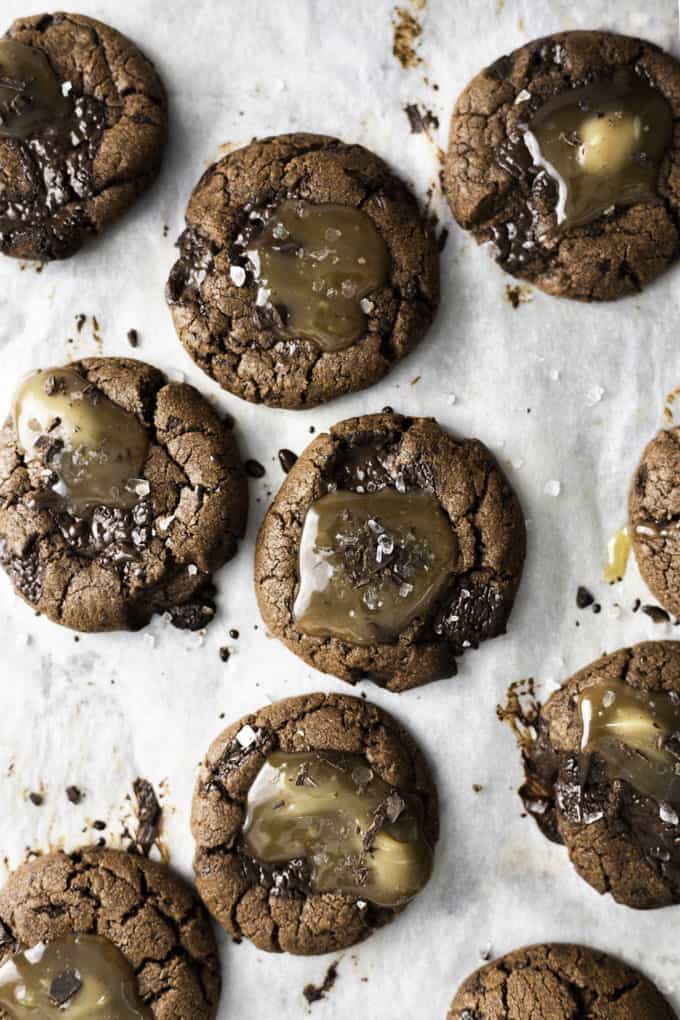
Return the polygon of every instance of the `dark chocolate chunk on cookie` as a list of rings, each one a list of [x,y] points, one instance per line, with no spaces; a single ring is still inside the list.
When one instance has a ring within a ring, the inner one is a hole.
[[[503,269],[555,295],[587,300],[611,300],[641,289],[677,258],[680,247],[680,155],[672,126],[680,117],[680,62],[647,41],[603,32],[576,31],[534,40],[488,67],[470,82],[458,99],[452,118],[443,180],[451,208],[459,224],[489,246]]]
[[[132,42],[111,27],[79,14],[55,13],[16,20],[0,45],[0,252],[17,257],[42,260],[61,259],[74,254],[88,237],[98,234],[125,211],[157,176],[166,136],[167,116],[165,91],[154,68]]]
[[[527,809],[548,839],[565,844],[576,872],[600,893],[610,893],[616,901],[641,910],[680,903],[680,644],[673,642],[647,642],[606,655],[577,673],[540,708],[535,737],[524,748],[526,782],[520,792]]]
[[[629,518],[632,543],[640,573],[651,592],[667,610],[675,616],[680,615],[680,426],[666,430],[661,430],[647,446],[634,475],[629,496]]]
[[[268,628],[299,656],[317,668],[351,682],[368,678],[396,692],[456,673],[455,657],[486,639],[503,633],[519,584],[525,552],[524,522],[518,500],[489,451],[477,440],[455,440],[430,419],[411,419],[389,412],[343,421],[313,441],[291,468],[264,521],[257,542],[255,577],[259,606]]]
[[[197,364],[227,390],[250,401],[286,408],[309,407],[373,384],[416,345],[433,319],[439,298],[438,256],[434,240],[412,194],[378,157],[362,147],[311,134],[290,134],[259,140],[224,157],[205,172],[194,191],[186,213],[186,228],[178,242],[180,257],[171,271],[166,293],[180,339]]]
[[[24,865],[12,874],[0,894],[0,930],[9,935],[0,942],[0,1020],[24,1016],[73,1016],[75,1020],[114,1016],[120,1020],[212,1020],[216,1014],[221,985],[219,959],[209,919],[192,891],[163,864],[119,851],[89,847],[70,854],[55,851]]]
[[[578,1016],[615,1020],[675,1020],[675,1013],[653,984],[635,969],[602,952],[578,945],[553,943],[535,945],[512,952],[481,968],[466,979],[453,1000],[447,1020],[525,1020],[532,1018],[550,1020],[575,1020]]]
[[[147,623],[152,614],[183,606],[214,605],[203,597],[213,572],[232,556],[244,528],[247,509],[247,485],[233,437],[209,403],[192,386],[168,381],[161,372],[142,362],[116,358],[95,358],[73,363],[66,367],[34,372],[20,384],[11,413],[0,433],[0,560],[22,599],[54,621],[81,631],[136,629]]]
[[[429,769],[413,740],[389,715],[367,701],[333,694],[313,694],[277,702],[239,720],[213,742],[202,766],[193,801],[192,830],[197,845],[194,863],[198,891],[214,917],[235,937],[247,937],[261,949],[307,955],[338,950],[355,944],[389,921],[414,897],[429,879],[438,831],[437,795]]]

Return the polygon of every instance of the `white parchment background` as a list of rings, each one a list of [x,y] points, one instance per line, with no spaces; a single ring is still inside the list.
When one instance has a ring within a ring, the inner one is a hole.
[[[27,851],[95,840],[91,820],[105,819],[113,836],[119,833],[133,778],[140,774],[166,787],[164,839],[175,867],[189,875],[192,847],[187,818],[196,766],[210,741],[225,723],[268,700],[318,689],[350,689],[306,667],[263,632],[252,589],[253,542],[267,503],[283,477],[275,456],[282,445],[300,452],[311,436],[336,420],[390,406],[405,413],[431,415],[457,434],[480,436],[498,455],[521,496],[529,526],[529,555],[509,634],[464,658],[458,677],[397,697],[366,684],[367,695],[408,724],[429,755],[441,791],[442,833],[433,881],[397,922],[341,958],[335,990],[310,1009],[320,1020],[353,1016],[442,1019],[457,985],[490,946],[495,955],[535,940],[577,940],[610,950],[645,968],[680,1008],[679,908],[640,914],[601,899],[572,873],[563,850],[544,841],[530,820],[520,818],[520,765],[511,734],[495,720],[495,708],[510,681],[533,674],[547,689],[608,648],[678,633],[630,610],[634,599],[646,595],[633,563],[623,584],[609,589],[601,579],[607,539],[624,520],[628,480],[642,448],[660,425],[664,395],[679,382],[680,268],[642,294],[608,306],[581,305],[541,296],[513,311],[505,299],[506,276],[438,210],[452,233],[442,258],[443,302],[437,323],[417,352],[377,387],[310,412],[286,412],[251,406],[219,391],[192,363],[176,340],[162,292],[190,189],[221,146],[292,129],[328,132],[365,144],[388,159],[423,197],[439,171],[435,146],[423,135],[411,135],[402,105],[419,100],[441,118],[436,140],[444,147],[452,102],[469,77],[494,58],[538,35],[568,28],[606,28],[645,36],[680,55],[675,0],[599,1],[430,0],[422,13],[421,66],[405,71],[391,54],[393,4],[387,0],[149,0],[74,0],[72,8],[110,22],[131,36],[156,62],[169,88],[173,133],[161,180],[123,223],[69,262],[36,269],[0,259],[0,409],[8,408],[16,381],[26,371],[83,355],[130,355],[126,330],[139,329],[139,357],[186,377],[236,417],[243,453],[266,464],[266,477],[251,484],[251,523],[237,558],[218,574],[221,612],[203,641],[158,621],[142,633],[75,637],[32,613],[0,578],[0,858],[15,867]],[[302,986],[322,979],[330,959],[279,958],[221,940],[225,988],[219,1016],[285,1020],[307,1013]],[[574,608],[577,584],[588,584],[604,605],[600,616]],[[2,22],[42,8],[16,0],[1,0]],[[80,312],[98,317],[102,344],[93,339],[90,321],[78,338],[73,317]],[[63,789],[73,782],[87,793],[79,807],[68,803]],[[234,648],[226,665],[217,656],[222,643]],[[27,800],[30,791],[43,790],[43,807]],[[547,481],[560,481],[559,496],[545,494]],[[594,407],[592,390],[605,390]]]

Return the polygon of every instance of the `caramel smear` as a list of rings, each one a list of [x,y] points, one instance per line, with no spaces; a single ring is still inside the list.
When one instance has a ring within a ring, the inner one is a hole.
[[[604,572],[604,578],[608,583],[613,584],[622,581],[627,567],[632,545],[632,537],[630,527],[626,525],[618,530],[610,539],[608,543],[607,556]]]

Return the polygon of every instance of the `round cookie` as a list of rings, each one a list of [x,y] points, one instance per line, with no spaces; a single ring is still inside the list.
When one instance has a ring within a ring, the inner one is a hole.
[[[319,693],[283,700],[246,716],[223,732],[212,744],[200,771],[193,802],[192,831],[197,844],[194,862],[198,892],[217,921],[236,938],[247,937],[260,949],[307,955],[335,951],[353,945],[393,918],[428,879],[439,826],[436,790],[429,769],[415,743],[395,720],[368,701],[340,695]],[[271,783],[273,763],[281,767],[281,757],[292,763],[293,775],[278,793]],[[306,824],[310,842],[295,847],[293,826]],[[266,845],[278,850],[265,859],[258,836],[269,833]],[[318,808],[313,798],[330,790],[331,803]],[[397,832],[398,841],[389,837],[401,823],[415,827],[415,831]],[[322,869],[329,858],[335,866],[330,878]],[[384,798],[371,815],[365,809],[377,799]],[[340,787],[330,785],[329,771],[339,778]],[[338,829],[336,819],[345,819],[346,827]],[[347,811],[357,815],[349,824]],[[390,871],[394,850],[398,859]],[[381,886],[380,875],[391,881]]]
[[[58,623],[82,631],[136,629],[147,623],[153,613],[184,607],[177,622],[193,628],[192,617],[202,613],[191,599],[201,599],[213,571],[233,555],[238,537],[243,533],[247,509],[247,487],[234,439],[211,405],[191,385],[168,381],[160,371],[140,361],[118,358],[94,358],[30,375],[20,386],[13,411],[0,433],[0,560],[20,596],[33,608]]]
[[[640,573],[651,592],[666,609],[675,616],[680,616],[680,531],[677,524],[680,508],[680,426],[666,430],[661,430],[647,446],[634,475],[629,496],[629,516],[632,544]]]
[[[87,847],[73,853],[51,852],[16,869],[0,892],[0,969],[15,955],[44,943],[49,949],[66,945],[65,954],[71,965],[62,973],[55,972],[50,987],[50,1004],[57,1007],[70,990],[72,1003],[68,1013],[97,1020],[98,1008],[80,1013],[82,998],[93,994],[85,967],[96,967],[101,977],[131,984],[130,993],[138,997],[144,1010],[124,1015],[162,1020],[211,1020],[216,1016],[221,984],[219,957],[209,919],[191,889],[164,865],[137,855],[104,848]],[[0,1020],[16,1015],[3,1010],[2,989],[0,985]],[[79,953],[87,953],[83,968],[73,967]],[[119,989],[111,982],[107,989],[114,996]],[[68,985],[75,968],[76,984]],[[102,1016],[113,1015],[103,1007]]]
[[[520,792],[527,809],[548,839],[566,844],[571,862],[579,875],[601,894],[609,892],[617,902],[639,909],[651,909],[680,903],[680,681],[680,643],[666,641],[642,643],[605,656],[578,672],[539,709],[535,738],[523,749],[527,781]]]
[[[574,31],[534,40],[484,69],[464,88],[453,111],[443,182],[454,218],[480,242],[488,245],[502,268],[554,295],[584,300],[610,300],[640,290],[675,260],[680,249],[678,227],[680,216],[680,154],[672,126],[680,117],[680,63],[650,42],[604,32]]]
[[[489,451],[477,440],[451,438],[431,419],[406,418],[392,412],[345,420],[315,439],[294,464],[266,515],[256,544],[255,579],[259,607],[267,627],[296,654],[318,669],[353,683],[368,678],[393,691],[401,691],[456,673],[455,656],[504,631],[519,584],[525,552],[525,526],[519,502]],[[358,523],[347,528],[339,517],[330,522],[326,543],[312,535],[316,558],[309,562],[310,530],[318,509],[335,500],[341,513],[354,513]],[[316,577],[326,577],[327,561],[334,564],[326,591],[308,596]],[[332,588],[337,577],[348,582],[337,596]]]
[[[154,68],[132,42],[111,27],[79,14],[58,13],[32,16],[15,21],[0,43],[0,176],[4,185],[0,199],[0,252],[16,257],[45,261],[72,256],[90,236],[97,235],[124,212],[158,175],[167,129],[166,92]]]
[[[596,1017],[600,1020],[675,1020],[675,1013],[653,984],[635,969],[602,952],[577,945],[552,943],[535,945],[512,952],[476,971],[465,980],[452,1003],[446,1020],[524,1020],[529,1017],[571,1020],[576,1017]]]
[[[307,408],[376,383],[418,343],[433,319],[440,298],[437,245],[413,195],[377,156],[362,147],[320,135],[297,133],[258,140],[225,156],[202,175],[185,212],[187,225],[177,244],[181,253],[170,274],[166,292],[178,335],[191,357],[225,389],[252,402],[287,408]]]

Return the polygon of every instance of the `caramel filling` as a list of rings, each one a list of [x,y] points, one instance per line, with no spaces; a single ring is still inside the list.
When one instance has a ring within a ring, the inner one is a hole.
[[[604,758],[611,778],[627,780],[638,792],[664,802],[680,803],[680,698],[664,692],[641,692],[620,681],[599,681],[584,689],[579,698],[579,708],[583,726],[582,749],[585,754],[596,752]]]
[[[660,92],[635,75],[624,72],[611,81],[595,83],[561,93],[548,100],[535,116],[524,138],[534,163],[546,170],[558,185],[557,223],[564,228],[591,222],[615,207],[656,200],[660,163],[672,137],[672,111]]]
[[[423,491],[399,493],[391,488],[368,494],[340,491],[330,493],[313,503],[305,517],[299,551],[299,588],[294,607],[295,618],[302,631],[313,636],[332,636],[356,645],[367,645],[394,640],[415,617],[426,613],[446,586],[457,555],[457,540],[436,497]]]
[[[69,367],[34,372],[22,384],[15,398],[14,415],[18,443],[27,461],[39,461],[58,478],[55,489],[71,505],[79,509],[95,505],[109,505],[122,508],[133,506],[148,490],[148,483],[139,478],[144,465],[148,447],[148,433],[135,416],[111,401],[99,390]]]
[[[69,115],[72,110],[72,103],[63,92],[61,84],[43,51],[8,38],[1,38],[0,43],[0,137],[26,138],[37,134],[57,121]]]
[[[13,1020],[28,1019],[49,1020],[67,1016],[68,1020],[152,1020],[153,1013],[139,998],[136,976],[130,964],[114,944],[105,938],[89,935],[68,935],[24,951],[10,958],[0,969],[0,1009]]]
[[[248,254],[259,288],[257,303],[274,309],[276,328],[281,335],[290,338],[301,337],[313,340],[325,351],[341,350],[356,342],[366,331],[368,314],[373,308],[367,296],[384,285],[388,277],[390,260],[387,246],[368,215],[360,210],[337,204],[317,205],[291,198],[281,203],[266,220],[263,230],[249,245]]]
[[[303,858],[311,870],[310,884],[313,893],[334,892],[355,896],[383,907],[394,907],[409,901],[428,881],[432,868],[432,852],[423,835],[420,802],[412,795],[403,795],[379,778],[361,755],[353,755],[276,752],[270,755],[249,790],[243,834],[245,849],[255,859],[272,865]]]

